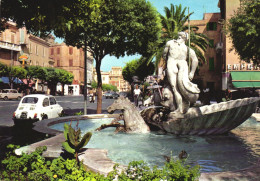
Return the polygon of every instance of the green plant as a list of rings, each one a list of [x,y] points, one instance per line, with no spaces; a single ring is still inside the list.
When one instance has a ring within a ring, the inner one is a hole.
[[[64,134],[66,141],[62,143],[63,148],[69,153],[73,154],[75,157],[78,163],[79,163],[78,156],[78,154],[83,147],[86,146],[90,139],[92,135],[92,133],[90,132],[86,133],[81,139],[81,131],[79,127],[78,129],[78,123],[77,121],[76,129],[72,128],[71,123],[70,125],[64,124]]]
[[[81,115],[85,114],[81,111],[74,113],[74,115]]]
[[[74,159],[66,159],[59,157],[53,160],[44,158],[42,154],[46,147],[42,147],[38,148],[30,154],[23,154],[20,156],[15,155],[14,150],[19,147],[13,145],[9,145],[8,148],[10,151],[3,160],[0,166],[0,180],[6,180],[4,181],[15,180],[19,180],[23,181],[27,180],[34,181],[66,180],[73,181],[106,181],[117,180],[122,181],[137,180],[142,181],[153,180],[157,181],[162,180],[189,181],[197,180],[200,174],[199,170],[199,166],[190,167],[190,166],[185,164],[185,161],[172,159],[168,162],[166,162],[164,168],[159,168],[155,166],[151,169],[144,161],[136,161],[130,162],[126,170],[122,171],[121,173],[117,170],[118,164],[115,164],[113,171],[106,176],[95,173],[90,171],[86,171],[86,167],[80,161],[79,163]]]
[[[14,150],[18,147],[14,145],[9,145],[8,147],[11,151],[7,154],[5,158],[0,165],[0,180],[10,181],[16,180],[23,181],[27,180],[34,181],[41,181],[62,180],[77,181],[81,180],[88,181],[105,180],[105,177],[102,175],[88,171],[86,171],[83,164],[78,164],[75,159],[72,160],[68,159],[66,160],[61,157],[52,160],[48,160],[43,157],[42,153],[45,149],[46,151],[46,147],[40,147],[30,154],[23,154],[20,156],[14,155]]]

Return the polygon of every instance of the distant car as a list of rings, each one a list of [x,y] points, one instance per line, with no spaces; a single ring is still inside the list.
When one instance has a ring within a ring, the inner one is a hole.
[[[106,93],[105,96],[106,99],[117,99],[119,96],[119,94],[118,94],[114,92],[115,93]]]
[[[24,123],[30,123],[47,119],[59,117],[63,112],[63,108],[59,105],[54,97],[50,95],[35,94],[31,94],[31,95],[24,96],[21,100],[16,110],[13,114],[13,119],[15,124]]]
[[[23,94],[18,92],[16,89],[2,89],[4,90],[0,90],[0,99],[7,100],[11,99],[15,99],[20,100],[23,96]]]

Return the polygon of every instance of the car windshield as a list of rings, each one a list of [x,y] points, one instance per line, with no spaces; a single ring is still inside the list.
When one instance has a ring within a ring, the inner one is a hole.
[[[26,103],[35,104],[38,102],[38,98],[36,97],[27,97],[23,99],[22,102],[22,103]]]

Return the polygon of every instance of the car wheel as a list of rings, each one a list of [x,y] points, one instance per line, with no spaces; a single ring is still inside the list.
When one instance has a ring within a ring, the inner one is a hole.
[[[3,99],[6,101],[7,99],[8,101],[8,97],[6,95]]]
[[[48,119],[48,115],[44,114],[42,117],[42,120],[47,119]]]
[[[65,114],[64,110],[62,110],[59,115],[59,117],[64,117],[65,115]]]
[[[21,100],[21,97],[19,96],[18,95],[17,100]]]

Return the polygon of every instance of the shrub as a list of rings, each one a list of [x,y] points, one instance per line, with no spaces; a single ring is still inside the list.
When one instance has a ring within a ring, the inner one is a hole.
[[[171,159],[168,163],[166,162],[164,167],[161,169],[155,166],[152,170],[144,161],[134,161],[129,163],[128,167],[124,172],[120,173],[116,170],[118,165],[115,165],[114,170],[108,174],[108,176],[101,175],[90,171],[86,171],[86,167],[80,162],[79,166],[75,159],[65,159],[61,157],[52,160],[48,160],[42,156],[42,152],[47,149],[45,147],[37,148],[34,153],[28,154],[23,154],[20,156],[15,155],[13,150],[18,147],[13,145],[9,145],[10,151],[2,162],[0,169],[0,180],[24,180],[47,181],[51,180],[86,181],[107,181],[116,180],[122,181],[137,180],[141,181],[154,180],[156,181],[163,180],[190,181],[197,180],[200,174],[199,171],[199,165],[192,168],[180,160],[175,160]]]

